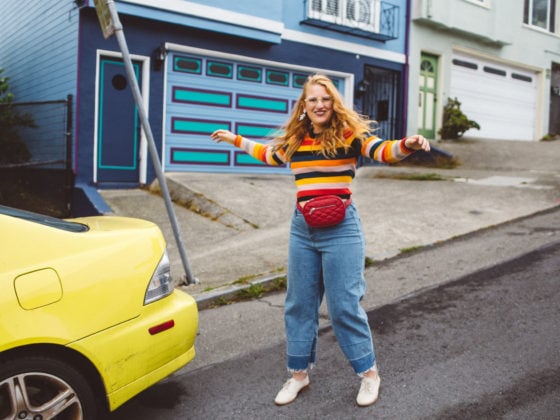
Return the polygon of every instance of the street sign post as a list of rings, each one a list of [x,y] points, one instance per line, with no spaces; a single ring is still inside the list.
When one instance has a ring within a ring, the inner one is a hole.
[[[199,283],[192,274],[180,232],[180,227],[173,206],[155,143],[140,90],[133,68],[132,62],[124,34],[123,28],[121,23],[113,0],[94,0],[96,10],[103,34],[106,39],[113,35],[115,35],[123,56],[123,60],[128,80],[131,86],[135,102],[138,109],[140,120],[148,142],[148,147],[156,175],[160,185],[161,191],[166,207],[185,272],[187,284],[194,284]]]

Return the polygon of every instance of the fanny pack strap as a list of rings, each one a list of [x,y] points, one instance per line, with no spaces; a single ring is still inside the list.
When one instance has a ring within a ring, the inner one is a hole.
[[[351,204],[352,200],[352,199],[350,196],[344,203],[345,208],[346,208]],[[301,211],[299,212],[303,212],[303,208],[300,203],[301,202],[297,202],[297,208]],[[308,201],[307,202],[306,204],[310,203],[313,199],[312,199]],[[315,198],[317,198],[316,196]]]

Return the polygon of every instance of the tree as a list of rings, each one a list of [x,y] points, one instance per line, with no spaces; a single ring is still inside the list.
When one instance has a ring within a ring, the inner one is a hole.
[[[13,104],[14,95],[9,92],[9,78],[2,76],[4,69],[0,67],[0,164],[15,163],[21,163],[29,161],[31,155],[26,145],[22,139],[17,129],[19,127],[36,127],[32,115],[19,112]]]

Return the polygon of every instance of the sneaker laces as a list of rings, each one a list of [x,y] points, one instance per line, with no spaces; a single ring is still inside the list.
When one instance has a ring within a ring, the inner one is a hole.
[[[289,388],[293,380],[295,381],[295,380],[291,378],[287,380],[284,384],[282,388],[282,391],[287,391]]]
[[[363,392],[364,391],[368,393],[373,393],[375,389],[376,381],[375,379],[371,378],[363,378],[359,392]]]

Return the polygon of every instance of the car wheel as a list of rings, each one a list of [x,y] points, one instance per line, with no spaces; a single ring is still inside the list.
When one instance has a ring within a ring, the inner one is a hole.
[[[0,419],[49,419],[53,418],[69,420],[96,419],[96,401],[94,393],[89,383],[75,368],[57,359],[41,356],[27,356],[19,358],[10,359],[0,363]]]

